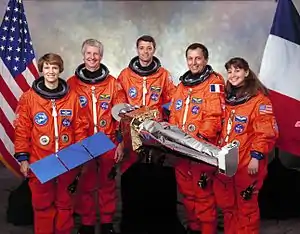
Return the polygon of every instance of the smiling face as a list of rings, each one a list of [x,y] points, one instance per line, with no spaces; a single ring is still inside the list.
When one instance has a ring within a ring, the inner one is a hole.
[[[227,69],[228,80],[232,86],[236,87],[240,87],[244,85],[245,83],[245,78],[248,76],[249,72],[242,68],[236,67],[232,65]]]
[[[87,69],[90,71],[95,71],[99,69],[102,58],[102,54],[99,47],[87,45],[85,45],[83,52],[83,60],[85,64],[86,69]]]
[[[57,83],[59,78],[60,70],[59,66],[55,64],[51,64],[46,62],[44,62],[42,70],[42,73],[45,79],[45,83],[52,84]]]
[[[155,48],[152,42],[144,41],[140,40],[137,46],[137,52],[139,59],[141,62],[141,64],[150,64],[152,62],[155,51]]]
[[[205,57],[203,52],[201,48],[197,48],[195,49],[189,49],[187,52],[186,57],[187,61],[187,65],[192,74],[196,74],[201,72],[205,67],[206,66],[208,61]]]
[[[44,78],[44,81],[47,88],[52,89],[56,88],[58,84],[59,80],[59,75],[63,72],[64,68],[64,63],[60,55],[52,53],[48,53],[41,57],[38,61],[38,66],[39,72],[41,72]]]

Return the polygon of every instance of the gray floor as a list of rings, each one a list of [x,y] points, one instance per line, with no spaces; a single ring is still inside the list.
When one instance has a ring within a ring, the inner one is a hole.
[[[0,205],[1,203],[0,210],[0,234],[33,234],[32,227],[16,227],[5,222],[5,213],[7,205],[7,198],[11,190],[15,188],[20,184],[20,180],[16,178],[7,170],[0,165]],[[300,234],[300,219],[293,219],[295,220],[279,221],[274,220],[266,221],[262,221],[261,234]],[[183,210],[181,205],[178,210],[184,222],[183,214]],[[120,219],[120,212],[118,212],[115,218],[116,224]],[[118,206],[120,211],[120,203]]]

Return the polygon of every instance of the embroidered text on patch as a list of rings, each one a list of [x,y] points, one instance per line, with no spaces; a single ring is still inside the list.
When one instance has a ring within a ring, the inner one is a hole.
[[[272,106],[270,105],[260,105],[259,107],[259,111],[260,113],[271,114],[273,113]]]
[[[218,84],[211,84],[210,87],[210,92],[221,93],[225,92],[224,91],[224,85]]]

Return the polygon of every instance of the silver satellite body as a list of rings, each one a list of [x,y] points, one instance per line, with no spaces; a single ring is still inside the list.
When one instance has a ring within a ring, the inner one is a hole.
[[[116,120],[121,122],[121,129],[123,133],[125,133],[124,139],[128,142],[130,137],[130,141],[128,145],[132,146],[132,150],[138,150],[139,147],[144,146],[154,146],[168,149],[172,152],[176,152],[175,156],[181,156],[197,162],[203,162],[216,167],[219,172],[227,176],[231,177],[236,173],[238,166],[239,153],[238,152],[238,144],[234,143],[230,143],[221,148],[204,141],[197,140],[179,128],[166,122],[161,121],[158,110],[154,108],[132,106],[128,104],[118,104],[113,107],[112,114]]]

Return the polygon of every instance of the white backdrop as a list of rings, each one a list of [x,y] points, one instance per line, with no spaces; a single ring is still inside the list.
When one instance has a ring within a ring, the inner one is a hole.
[[[109,68],[112,75],[117,76],[123,67],[128,65],[129,60],[135,55],[135,40],[143,34],[151,34],[157,41],[158,46],[156,55],[161,59],[163,66],[170,70],[175,82],[178,83],[178,78],[186,69],[184,51],[189,44],[195,42],[202,42],[208,47],[210,54],[210,62],[216,71],[225,75],[224,64],[231,56],[242,56],[248,60],[254,71],[258,72],[264,47],[271,25],[276,5],[275,1],[216,1],[194,2],[168,1],[164,2],[156,1],[151,2],[125,1],[59,1],[55,0],[49,1],[24,1],[26,14],[35,51],[37,57],[47,52],[55,52],[61,54],[65,61],[65,68],[64,77],[68,77],[73,74],[74,70],[81,61],[80,47],[83,40],[90,37],[98,39],[104,43],[104,62]],[[5,10],[8,0],[0,0],[0,14],[4,15]]]

